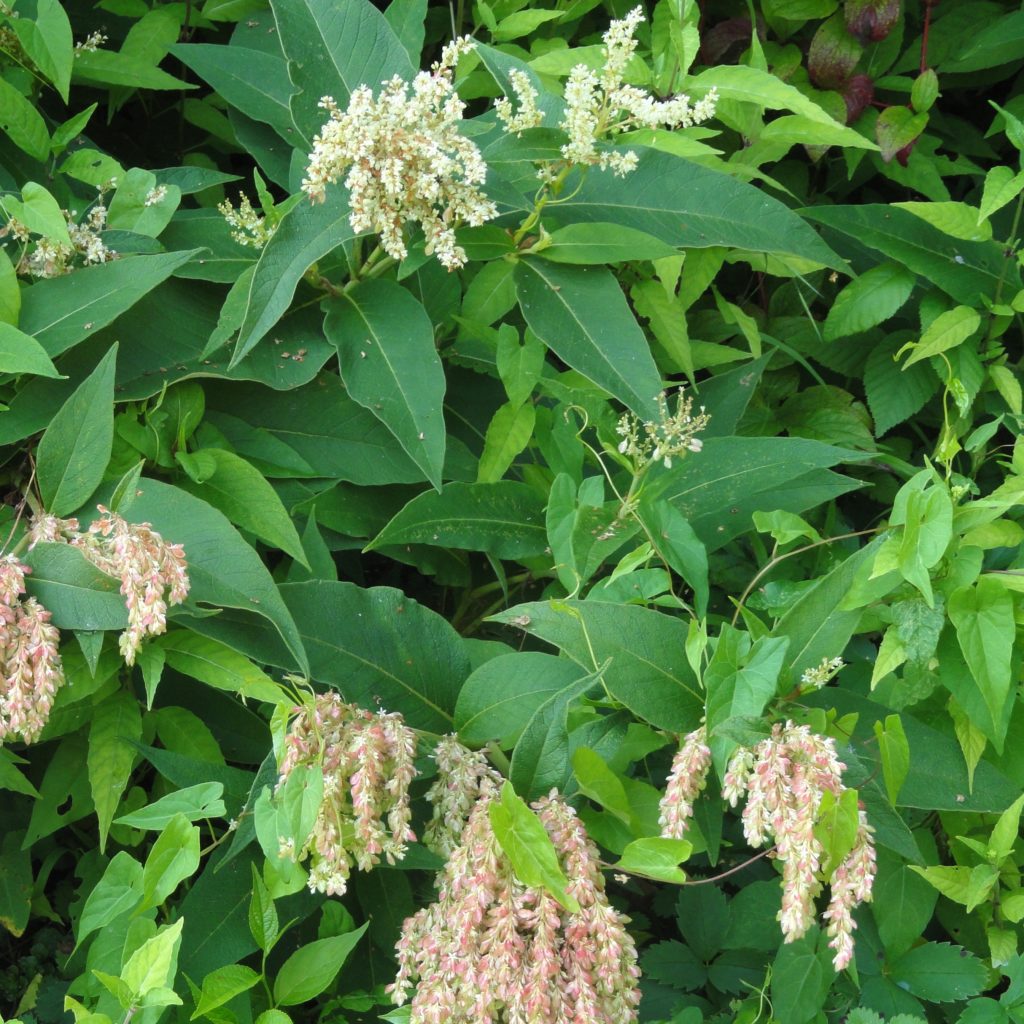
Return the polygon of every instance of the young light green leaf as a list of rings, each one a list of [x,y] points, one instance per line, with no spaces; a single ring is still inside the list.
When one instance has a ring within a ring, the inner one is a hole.
[[[502,788],[500,801],[493,801],[488,810],[494,834],[509,860],[517,877],[524,885],[544,889],[570,913],[579,912],[579,904],[566,890],[568,881],[559,863],[557,853],[542,823],[524,801],[516,795],[511,783],[506,781]]]
[[[501,479],[517,457],[527,446],[532,438],[536,419],[536,409],[530,402],[517,407],[510,402],[504,404],[497,409],[488,426],[485,436],[484,446],[478,466],[477,483],[493,483]]]
[[[896,313],[909,298],[915,283],[915,275],[898,263],[883,263],[868,270],[845,286],[839,293],[829,309],[823,329],[825,340],[829,342],[863,332],[883,322]]]
[[[49,155],[50,137],[44,120],[34,105],[27,100],[14,86],[4,79],[0,78],[0,131],[4,132],[17,147],[41,163],[45,163]]]
[[[260,949],[267,952],[272,948],[279,934],[279,922],[275,904],[254,862],[252,866],[252,895],[249,903],[248,918],[249,930]]]
[[[329,986],[368,927],[368,921],[354,931],[341,935],[317,940],[302,947],[290,956],[280,968],[274,982],[274,998],[276,1003],[282,1006],[292,1006],[310,1001]]]
[[[207,975],[203,980],[201,994],[190,1020],[209,1014],[243,992],[247,991],[259,982],[261,976],[250,967],[240,964],[228,964]]]
[[[891,804],[895,807],[897,798],[909,771],[910,761],[910,750],[900,717],[896,715],[888,715],[883,722],[879,721],[874,722],[874,731],[879,747],[886,790]]]
[[[172,967],[180,940],[184,919],[180,918],[173,924],[165,927],[136,950],[124,965],[121,974],[121,979],[135,997],[140,998],[155,990],[167,987],[172,980]]]
[[[290,703],[290,699],[278,684],[247,658],[226,644],[191,631],[179,629],[160,637],[159,644],[170,667],[194,679],[198,679],[212,687],[273,704]]]
[[[1024,795],[1011,805],[1000,817],[993,829],[989,839],[990,855],[997,864],[1001,862],[1011,854],[1019,836],[1021,814],[1024,809]]]
[[[845,789],[837,799],[830,791],[823,792],[814,831],[823,852],[822,869],[831,877],[852,849],[856,840],[859,825],[858,792],[853,789]]]
[[[77,924],[77,946],[95,931],[105,927],[121,915],[141,902],[143,870],[142,865],[125,851],[119,851],[108,864],[102,876],[89,893]]]
[[[200,831],[198,826],[192,825],[186,815],[179,813],[174,816],[163,829],[150,851],[143,868],[143,908],[160,905],[177,887],[180,883],[191,876],[199,866],[200,856]]]
[[[692,851],[692,845],[689,841],[656,837],[635,839],[627,845],[618,862],[613,866],[618,870],[672,884],[683,884],[686,880],[686,874],[677,866],[689,858]]]
[[[958,306],[953,309],[939,314],[922,334],[919,342],[913,347],[910,355],[903,364],[904,369],[918,362],[957,347],[973,335],[981,325],[980,316],[977,311],[966,306]]]
[[[222,799],[224,788],[220,782],[208,782],[174,791],[139,810],[118,817],[114,823],[144,830],[161,831],[179,814],[183,814],[188,821],[221,817],[225,816],[225,806]]]
[[[57,0],[35,0],[34,15],[11,18],[7,24],[14,32],[24,50],[41,74],[53,84],[64,103],[68,102],[68,93],[74,57],[72,29],[63,5]]]

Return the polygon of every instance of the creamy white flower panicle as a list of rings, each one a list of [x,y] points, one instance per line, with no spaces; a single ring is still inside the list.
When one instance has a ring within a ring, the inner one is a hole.
[[[644,422],[628,412],[620,418],[616,431],[622,439],[618,446],[619,453],[632,458],[638,471],[653,462],[662,462],[667,469],[671,467],[673,458],[689,452],[696,453],[702,450],[703,442],[697,435],[708,426],[710,416],[701,405],[699,413],[694,413],[693,400],[680,388],[677,393],[676,411],[671,413],[665,393],[657,395],[658,419]]]
[[[239,192],[239,206],[237,211],[227,198],[217,206],[218,210],[232,229],[231,234],[232,239],[241,245],[261,250],[273,235],[276,228],[268,224],[265,217],[256,212],[247,196]]]
[[[45,237],[37,238],[30,251],[26,251],[17,264],[16,271],[19,275],[40,278],[52,278],[71,272],[77,264],[93,265],[117,259],[118,253],[107,247],[100,236],[106,225],[107,209],[103,203],[96,203],[80,223],[76,221],[77,211],[62,210],[71,244],[56,239]],[[30,242],[30,231],[15,218],[11,218],[0,231],[0,239],[8,235],[23,243]]]
[[[833,679],[845,666],[845,662],[840,657],[829,658],[825,656],[819,664],[804,671],[801,676],[801,689],[820,689]]]
[[[775,724],[770,736],[753,748],[740,748],[731,760],[724,780],[723,795],[734,807],[745,794],[747,802],[742,814],[745,837],[754,848],[775,841],[775,858],[782,863],[782,903],[779,918],[785,942],[791,942],[803,936],[814,920],[814,900],[822,888],[818,877],[822,866],[823,848],[813,832],[822,798],[827,790],[838,801],[846,787],[841,780],[845,765],[838,760],[833,739],[813,733],[807,725]],[[871,829],[861,809],[856,844],[844,861],[833,869],[830,905],[824,916],[829,922],[830,947],[836,951],[833,962],[838,971],[849,964],[853,951],[853,907],[870,899],[875,871],[875,855]]]
[[[345,184],[350,194],[350,221],[355,232],[378,232],[383,249],[396,260],[408,255],[402,227],[409,222],[419,223],[426,237],[426,250],[450,270],[465,264],[466,252],[455,242],[455,229],[461,222],[475,227],[498,215],[496,207],[479,190],[486,177],[486,165],[477,146],[458,132],[465,106],[453,89],[453,70],[460,56],[470,50],[474,43],[466,36],[448,44],[430,71],[418,73],[410,86],[397,76],[385,83],[376,98],[366,85],[353,90],[347,109],[342,111],[331,97],[324,97],[320,104],[331,115],[315,139],[302,189],[314,201],[323,201],[327,186],[338,181],[347,170]]]
[[[717,93],[714,89],[694,104],[688,95],[683,94],[664,100],[658,100],[645,91],[622,83],[626,69],[637,48],[636,30],[644,18],[641,7],[636,7],[624,18],[613,22],[604,35],[605,61],[599,74],[581,63],[573,68],[567,80],[564,93],[565,113],[561,126],[570,139],[561,149],[565,160],[573,164],[596,165],[622,176],[634,169],[638,158],[634,152],[626,150],[599,150],[598,143],[630,128],[686,128],[710,119],[716,110]]]
[[[385,858],[390,865],[404,857],[407,842],[416,840],[410,822],[409,786],[415,775],[416,736],[398,713],[373,712],[345,703],[335,691],[316,696],[312,707],[301,708],[289,728],[277,789],[298,766],[319,766],[324,778],[323,798],[312,833],[298,850],[293,839],[282,840],[281,855],[297,861],[310,860],[308,888],[331,895],[344,895],[353,865],[366,872]]]
[[[503,97],[495,101],[495,111],[508,133],[519,135],[526,130],[539,126],[543,119],[543,114],[537,107],[538,92],[533,86],[527,74],[520,69],[512,69],[509,73],[509,78],[516,100],[516,110],[508,97]]]

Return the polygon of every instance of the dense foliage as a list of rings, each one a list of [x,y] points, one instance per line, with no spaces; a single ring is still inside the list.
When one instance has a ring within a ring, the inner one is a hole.
[[[661,0],[635,11],[621,1],[233,0],[0,0],[0,807],[0,1016],[34,1024],[208,1020],[214,1024],[366,1021],[809,1022],[1006,1024],[1024,1018],[1021,647],[1024,582],[1020,215],[1024,202],[1024,14],[1007,0]]]

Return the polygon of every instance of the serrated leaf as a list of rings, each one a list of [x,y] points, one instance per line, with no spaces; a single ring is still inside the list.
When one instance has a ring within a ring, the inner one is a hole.
[[[946,943],[927,942],[901,956],[890,968],[891,976],[896,983],[919,998],[934,1002],[947,1002],[958,1001],[979,994],[986,986],[987,974],[984,964],[964,948]]]
[[[823,329],[825,340],[829,342],[863,332],[883,322],[896,313],[909,298],[916,280],[915,275],[901,265],[894,263],[884,263],[870,269],[846,285],[838,294],[828,312]]]

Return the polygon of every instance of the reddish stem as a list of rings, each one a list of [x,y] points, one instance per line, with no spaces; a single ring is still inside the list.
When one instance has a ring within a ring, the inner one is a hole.
[[[919,72],[923,73],[928,67],[928,63],[927,59],[929,36],[932,10],[938,0],[924,0],[924,18],[922,36],[920,64]]]

